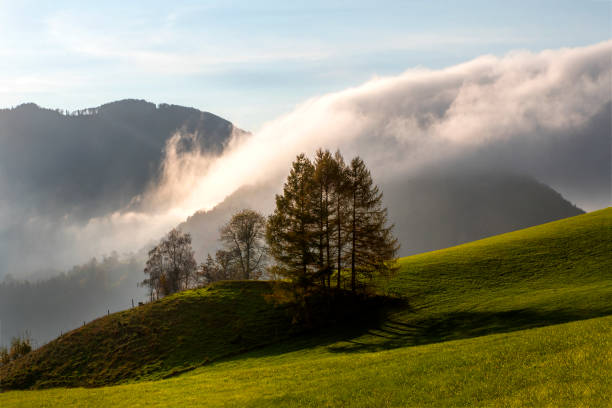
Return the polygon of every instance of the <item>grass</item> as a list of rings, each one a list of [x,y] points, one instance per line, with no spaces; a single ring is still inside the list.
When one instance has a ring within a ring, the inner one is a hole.
[[[540,406],[605,407],[610,405],[612,358],[612,316],[546,327],[448,342],[359,354],[333,353],[322,346],[264,358],[257,352],[202,368],[173,379],[91,389],[55,389],[36,391],[13,391],[0,395],[2,407],[40,406],[49,407],[81,406],[96,407],[163,407],[167,406],[246,407],[319,407],[332,406],[355,407],[403,407],[504,406],[509,407]]]
[[[28,392],[10,392],[0,395],[1,406],[23,403],[34,406],[92,405],[149,406],[176,404],[186,405],[263,406],[521,406],[526,405],[607,406],[606,391],[609,387],[611,324],[612,302],[612,209],[607,209],[442,250],[401,259],[401,269],[391,281],[379,283],[379,291],[404,298],[403,304],[388,309],[382,322],[328,330],[291,339],[282,336],[291,329],[284,310],[276,309],[261,299],[267,284],[241,282],[197,292],[188,292],[147,307],[180,308],[186,300],[201,305],[199,298],[208,296],[206,308],[185,316],[183,326],[168,321],[174,341],[182,337],[182,343],[156,348],[166,353],[140,369],[138,357],[148,362],[149,356],[131,356],[133,364],[125,377],[102,376],[102,381],[120,382],[132,378],[158,378],[212,361],[216,362],[169,380],[137,383],[97,389],[63,389]],[[205,310],[224,310],[201,329],[190,328]],[[66,377],[47,376],[40,386],[61,384],[70,373],[56,368],[53,374]],[[248,327],[227,325],[237,313]],[[133,315],[147,310],[128,311],[122,318],[134,323]],[[191,337],[194,329],[207,340],[197,344]],[[240,352],[264,343],[275,343],[245,354]],[[106,348],[106,356],[113,358],[122,351]],[[89,364],[94,360],[82,353],[79,361]],[[240,332],[241,344],[235,345],[230,340]],[[95,345],[95,335],[82,344]],[[261,306],[257,311],[247,310],[254,304]],[[90,377],[80,374],[86,386]],[[57,353],[54,345],[48,353]]]
[[[78,385],[85,386],[102,385],[136,379],[154,379],[175,375],[221,357],[236,354],[286,338],[293,328],[288,311],[266,301],[263,296],[272,292],[270,282],[251,282],[221,282],[203,289],[185,291],[149,304],[100,318],[82,327],[65,334],[25,357],[7,366],[0,368],[0,386],[6,388],[44,387],[65,385],[72,386]]]
[[[409,304],[390,316],[387,325],[382,327],[396,333],[386,346],[400,346],[450,340],[497,332],[517,330],[612,314],[612,208],[599,211],[497,236],[450,248],[401,259],[401,269],[394,279],[381,285],[381,290],[404,297]]]

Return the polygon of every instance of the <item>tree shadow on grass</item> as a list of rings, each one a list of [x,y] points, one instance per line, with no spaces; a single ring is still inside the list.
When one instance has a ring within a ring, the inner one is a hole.
[[[357,337],[347,338],[337,344],[329,345],[328,350],[336,353],[372,352],[402,347],[420,345],[475,337],[497,333],[503,333],[593,318],[608,315],[611,311],[607,309],[583,311],[573,311],[563,310],[545,311],[526,308],[509,311],[483,312],[452,312],[422,319],[415,317],[406,322],[391,316],[377,327],[370,328]]]
[[[387,305],[358,321],[353,321],[349,323],[330,325],[311,330],[298,336],[273,345],[264,346],[229,358],[229,360],[239,360],[245,357],[266,357],[318,348],[334,353],[354,353],[382,351],[396,348],[437,343],[452,340],[471,338],[490,334],[503,333],[605,316],[612,313],[610,307],[593,310],[559,310],[545,311],[527,308],[508,311],[476,312],[451,312],[422,318],[405,303],[398,308],[398,303],[391,306]]]

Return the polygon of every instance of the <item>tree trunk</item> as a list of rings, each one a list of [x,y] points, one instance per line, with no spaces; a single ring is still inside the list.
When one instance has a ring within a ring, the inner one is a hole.
[[[331,286],[331,273],[330,250],[330,245],[329,222],[329,191],[326,186],[325,197],[325,221],[326,227],[325,225],[326,237],[326,261],[325,265],[327,277],[327,287],[330,288]]]
[[[338,194],[337,201],[337,227],[338,231],[337,248],[338,253],[337,254],[337,289],[340,289],[341,281],[341,272],[342,264],[341,266],[342,246],[341,236],[342,234],[341,224],[340,205],[340,197]]]
[[[245,280],[248,280],[250,277],[250,242],[247,242],[246,249],[246,263]]]
[[[325,287],[325,277],[322,273],[324,269],[324,264],[323,241],[323,219],[324,215],[323,204],[323,188],[319,187],[320,192],[319,201],[319,208],[321,212],[319,216],[319,272],[321,275],[321,281],[323,286]]]
[[[356,191],[353,192],[352,225],[352,240],[351,263],[351,289],[354,293],[356,289],[356,281],[355,283],[356,277],[355,267],[356,237]]]

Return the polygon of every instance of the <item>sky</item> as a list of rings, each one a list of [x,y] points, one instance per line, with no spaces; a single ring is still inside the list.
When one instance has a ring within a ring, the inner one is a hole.
[[[144,99],[157,103],[170,103],[194,107],[220,115],[246,130],[257,131],[267,122],[292,110],[304,100],[358,85],[373,78],[397,75],[409,69],[422,67],[440,69],[487,54],[502,56],[517,50],[537,51],[594,44],[611,38],[611,1],[605,1],[400,1],[352,2],[328,1],[291,2],[213,1],[112,1],[98,2],[64,1],[44,2],[0,0],[0,109],[31,101],[45,107],[76,110],[126,98]]]

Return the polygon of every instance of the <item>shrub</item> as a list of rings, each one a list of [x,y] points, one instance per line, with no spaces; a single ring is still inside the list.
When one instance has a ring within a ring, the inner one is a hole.
[[[3,346],[4,347],[0,347],[0,366],[1,366],[8,364],[10,361],[10,357],[9,352],[7,348]]]
[[[26,355],[33,350],[32,349],[31,340],[27,334],[22,337],[18,336],[19,337],[13,337],[11,341],[11,345],[9,353],[9,359],[12,360],[16,360],[16,359]]]

